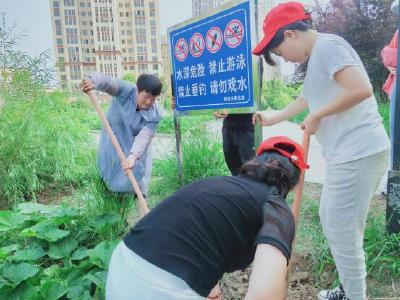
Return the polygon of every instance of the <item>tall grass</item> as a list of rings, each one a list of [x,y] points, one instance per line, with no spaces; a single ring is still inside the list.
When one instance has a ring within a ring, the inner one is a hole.
[[[192,131],[196,131],[196,127],[197,128],[206,122],[214,119],[213,115],[192,115],[188,116],[183,116],[179,117],[181,132],[183,134],[188,133],[192,133]],[[175,133],[174,120],[174,116],[165,116],[160,122],[157,128],[157,133],[171,134]]]
[[[94,161],[93,153],[88,151],[90,142],[88,125],[81,121],[79,116],[83,114],[80,108],[70,104],[67,96],[62,93],[56,93],[48,94],[37,92],[33,94],[9,94],[4,96],[5,102],[0,112],[0,207],[11,207],[19,202],[36,199],[37,193],[45,189],[66,189],[70,186],[79,185],[85,176],[87,167]]]
[[[400,280],[400,234],[395,234],[389,235],[386,231],[384,210],[377,206],[375,206],[368,217],[364,240],[364,247],[366,258],[367,271],[369,276],[379,281],[386,282],[392,280],[396,282]],[[311,262],[311,267],[315,275],[316,283],[319,286],[328,287],[335,282],[338,283],[337,273],[332,255],[331,255],[327,241],[323,235],[318,214],[319,205],[318,201],[305,198],[302,205],[302,210],[296,246],[299,252],[309,257]]]
[[[192,129],[192,134],[184,138],[182,142],[183,162],[183,167],[184,185],[202,178],[220,175],[229,174],[224,159],[221,142],[220,138],[211,135],[207,133],[204,124],[201,124]],[[154,179],[151,185],[150,193],[154,195],[164,196],[175,191],[179,188],[180,184],[178,173],[177,163],[175,155],[171,155],[163,160],[156,161],[154,165],[153,172]]]

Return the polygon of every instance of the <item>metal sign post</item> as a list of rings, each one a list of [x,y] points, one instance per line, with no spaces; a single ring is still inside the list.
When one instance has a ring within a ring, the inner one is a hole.
[[[390,129],[392,131],[391,136],[392,155],[391,160],[393,164],[388,176],[387,195],[387,209],[386,213],[387,225],[387,229],[389,233],[400,233],[400,76],[396,76],[396,95],[391,105],[395,106],[391,110],[392,115],[389,116],[392,120],[391,124],[393,124]],[[399,8],[399,16],[398,27],[400,30],[400,5]],[[397,54],[398,58],[397,61],[400,61],[400,53],[398,50]],[[397,74],[400,74],[400,68],[397,64]]]

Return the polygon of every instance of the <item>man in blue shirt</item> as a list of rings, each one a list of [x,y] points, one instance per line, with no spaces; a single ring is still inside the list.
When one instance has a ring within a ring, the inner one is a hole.
[[[86,93],[94,89],[110,94],[113,98],[111,105],[107,113],[107,118],[116,137],[124,153],[127,158],[126,162],[121,163],[109,137],[104,129],[102,130],[98,150],[98,159],[97,159],[100,175],[110,190],[116,192],[133,192],[133,188],[128,178],[125,174],[125,170],[132,169],[143,194],[147,196],[147,187],[151,172],[152,162],[152,157],[149,147],[154,136],[156,128],[161,118],[161,110],[155,98],[160,95],[162,87],[161,81],[155,75],[145,74],[140,75],[137,80],[136,86],[126,81],[121,80],[96,72],[88,75],[82,82],[82,91]]]

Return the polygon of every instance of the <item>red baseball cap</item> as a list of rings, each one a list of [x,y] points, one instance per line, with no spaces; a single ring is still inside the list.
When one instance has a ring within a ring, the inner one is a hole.
[[[266,46],[269,44],[277,32],[282,28],[290,24],[300,21],[311,19],[311,15],[307,11],[302,3],[296,2],[289,2],[280,4],[269,11],[264,20],[263,27],[264,36],[257,46],[253,49],[252,53],[256,55],[261,55]]]
[[[305,155],[304,153],[304,149],[301,145],[297,143],[285,136],[278,136],[272,137],[267,139],[259,145],[257,152],[257,156],[269,150],[275,150],[283,156],[289,158],[291,162],[301,169],[309,169],[309,165],[304,160]]]

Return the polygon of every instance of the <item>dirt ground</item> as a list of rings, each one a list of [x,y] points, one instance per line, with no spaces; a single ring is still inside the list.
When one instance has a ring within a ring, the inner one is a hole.
[[[287,299],[292,300],[315,300],[317,291],[314,286],[312,275],[308,271],[308,264],[307,260],[296,255],[292,260],[293,268],[292,266],[292,271],[289,277],[289,282]],[[244,299],[246,293],[251,272],[251,268],[225,275],[221,283],[221,287],[225,300],[235,300]]]
[[[289,280],[287,300],[315,300],[318,290],[315,286],[315,282],[310,266],[310,262],[307,258],[297,255],[295,252],[292,261],[292,270],[289,276]],[[221,282],[221,287],[225,300],[235,300],[244,299],[246,293],[251,272],[251,268],[242,271],[238,271],[230,274],[226,274]],[[367,278],[367,283],[369,294],[374,294],[369,296],[369,300],[400,300],[400,282],[376,282]],[[310,201],[318,201],[321,195],[322,185],[313,183],[306,183],[304,187],[304,192]],[[371,210],[378,209],[385,209],[386,201],[384,197],[376,195],[371,203]],[[333,277],[326,274],[328,281],[334,281]]]

